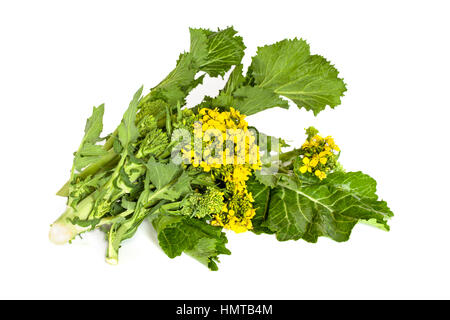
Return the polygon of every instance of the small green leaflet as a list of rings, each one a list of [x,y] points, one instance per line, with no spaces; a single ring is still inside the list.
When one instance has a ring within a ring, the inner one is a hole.
[[[101,146],[96,144],[100,139],[99,137],[103,129],[103,124],[104,106],[103,104],[98,107],[94,107],[91,117],[87,119],[85,127],[85,133],[79,148],[75,155],[74,160],[74,167],[78,172],[92,163],[96,162],[99,158],[107,153]]]
[[[76,225],[87,228],[89,227],[92,231],[98,225],[101,220],[101,219],[83,220],[82,221],[79,217],[75,216],[72,220],[70,220],[73,225]]]
[[[152,157],[147,164],[148,169],[147,173],[152,183],[157,189],[161,189],[172,181],[173,181],[176,176],[180,175],[182,168],[178,165],[171,163],[166,163],[168,164],[158,162]]]
[[[191,37],[191,47],[190,52],[194,54],[194,58],[199,66],[199,69],[207,73],[212,77],[223,76],[232,66],[240,63],[244,55],[245,46],[242,37],[236,36],[237,32],[231,26],[229,28],[215,32],[205,29],[190,29]]]
[[[123,148],[128,151],[128,146],[132,143],[138,138],[139,134],[138,129],[135,124],[137,110],[140,98],[142,94],[143,87],[141,87],[134,95],[133,99],[130,103],[128,108],[125,112],[121,123],[118,128],[118,136]]]
[[[390,230],[386,220],[393,216],[385,201],[379,201],[375,193],[376,189],[376,181],[361,172],[351,172],[347,173],[337,172],[331,174],[321,182],[311,184],[302,182],[294,177],[281,176],[278,186],[270,190],[271,195],[267,196],[266,186],[257,182],[249,185],[249,189],[255,196],[255,201],[258,206],[255,224],[257,232],[266,228],[275,233],[279,241],[304,239],[309,242],[317,242],[319,236],[327,236],[336,241],[347,241],[354,226],[361,220],[370,221],[385,230]]]
[[[240,64],[235,66],[233,70],[230,74],[228,79],[222,91],[225,94],[230,95],[245,82],[245,77],[242,75],[243,71],[243,66],[244,65]]]
[[[270,187],[274,187],[277,185],[279,178],[277,175],[273,174],[262,174],[261,171],[256,171],[254,172],[255,178],[256,180],[265,185]]]
[[[107,151],[103,149],[101,145],[96,145],[89,143],[85,143],[81,149],[76,153],[75,160],[74,165],[75,163],[75,170],[80,171],[84,168],[91,164],[96,162],[97,161],[103,156],[107,154]]]
[[[218,267],[217,263],[220,263],[218,256],[220,254],[224,254],[229,255],[232,253],[224,246],[227,241],[223,232],[222,235],[223,241],[219,241],[214,238],[201,238],[193,248],[189,250],[185,250],[184,252],[206,266],[212,271],[218,271]]]
[[[217,264],[218,260],[218,255],[223,254],[232,254],[225,246],[227,239],[221,228],[212,226],[203,220],[193,219],[183,216],[161,215],[152,222],[158,234],[158,240],[161,247],[166,254],[171,258],[179,256],[184,252],[193,257],[208,267],[212,270],[218,270]]]
[[[93,112],[90,118],[87,119],[85,127],[85,134],[82,142],[86,142],[94,144],[95,143],[99,140],[99,137],[103,129],[103,121],[102,123],[104,112],[104,104],[101,104],[100,106],[96,108],[96,107],[93,108]]]
[[[186,171],[181,168],[181,166],[170,163],[167,164],[158,162],[155,159],[151,158],[147,165],[147,175],[152,184],[156,187],[156,190],[150,194],[148,202],[152,201],[153,202],[157,200],[165,200],[174,201],[192,191],[190,186],[191,178]]]

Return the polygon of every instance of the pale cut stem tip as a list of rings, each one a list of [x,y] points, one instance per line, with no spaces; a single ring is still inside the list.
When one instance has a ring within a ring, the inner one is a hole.
[[[49,237],[50,241],[54,243],[55,244],[61,245],[66,243],[73,239],[74,235],[73,233],[73,229],[66,225],[56,222],[50,227]]]
[[[111,265],[118,265],[118,259],[116,258],[108,258],[107,256],[106,261],[107,263]]]

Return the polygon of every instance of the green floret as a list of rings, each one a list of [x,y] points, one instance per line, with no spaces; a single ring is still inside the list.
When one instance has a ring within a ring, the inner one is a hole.
[[[214,187],[208,187],[204,194],[194,193],[184,199],[182,205],[181,214],[188,216],[200,218],[217,215],[221,212],[224,205],[224,200],[223,193],[218,189]]]
[[[137,123],[137,127],[139,131],[141,137],[145,137],[150,131],[156,128],[157,128],[157,122],[154,116],[152,115],[148,115],[144,117]]]
[[[319,132],[315,127],[311,126],[305,129],[307,137],[307,139],[310,139],[319,133]]]
[[[179,129],[185,129],[189,131],[192,131],[193,125],[196,120],[196,116],[192,110],[188,109],[183,109],[185,110],[179,110],[177,114],[176,119],[174,119],[173,124],[174,128]]]
[[[144,98],[140,103],[139,107],[139,111],[136,115],[136,119],[137,123],[141,122],[141,121],[149,116],[151,116],[157,118],[164,113],[165,110],[168,105],[166,102],[161,99],[151,100],[150,97],[148,99]]]
[[[139,149],[135,156],[138,158],[145,158],[148,156],[152,155],[156,157],[163,153],[169,144],[169,140],[167,135],[164,131],[160,129],[155,128],[150,130],[146,136],[142,141]]]

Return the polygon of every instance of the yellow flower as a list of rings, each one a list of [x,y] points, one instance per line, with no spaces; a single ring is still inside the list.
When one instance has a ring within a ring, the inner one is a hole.
[[[333,138],[329,136],[328,135],[325,139],[325,140],[327,144],[331,149],[339,152],[340,150],[339,148],[335,143]]]
[[[200,167],[204,169],[203,170],[206,172],[209,172],[211,168],[206,162],[203,161],[200,163]]]
[[[313,168],[317,166],[319,162],[319,157],[316,155],[314,155],[310,162],[311,167],[313,167]]]
[[[324,180],[322,179],[326,178],[326,174],[323,172],[319,170],[317,170],[316,169],[315,174],[320,180]]]
[[[310,159],[308,157],[304,157],[302,161],[304,165],[299,169],[301,173],[312,172],[312,167]]]
[[[318,146],[319,144],[323,142],[323,138],[321,136],[317,135],[316,135],[311,139],[310,143],[314,146]]]
[[[323,151],[319,153],[318,158],[321,164],[325,165],[327,162],[327,156],[330,155],[331,155],[331,153],[326,151]]]

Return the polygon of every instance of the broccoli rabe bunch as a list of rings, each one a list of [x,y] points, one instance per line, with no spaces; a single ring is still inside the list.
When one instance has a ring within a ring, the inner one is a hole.
[[[67,209],[51,226],[49,238],[56,244],[71,242],[77,235],[96,229],[106,233],[106,262],[117,265],[119,252],[124,240],[131,238],[146,220],[157,232],[159,245],[171,259],[185,253],[213,270],[217,270],[218,255],[228,255],[226,231],[274,234],[279,241],[303,239],[313,243],[322,235],[338,241],[347,241],[356,222],[364,221],[385,230],[390,229],[386,221],[393,215],[386,203],[377,199],[375,180],[359,172],[345,172],[337,161],[339,149],[331,137],[322,138],[314,128],[308,129],[306,142],[301,147],[285,152],[283,140],[268,136],[249,125],[245,117],[273,107],[289,108],[288,99],[297,106],[317,114],[329,106],[333,108],[338,105],[346,88],[336,69],[323,57],[310,54],[309,45],[302,39],[285,40],[259,48],[245,74],[242,62],[245,46],[241,38],[232,27],[221,30],[190,29],[190,50],[181,54],[173,70],[144,96],[142,87],[135,93],[116,130],[102,137],[104,106],[94,107],[91,117],[87,120],[82,140],[75,154],[69,179],[57,194],[67,198]],[[197,105],[188,109],[185,100],[191,91],[209,77],[223,77],[227,74],[228,79],[216,97],[206,97]]]

